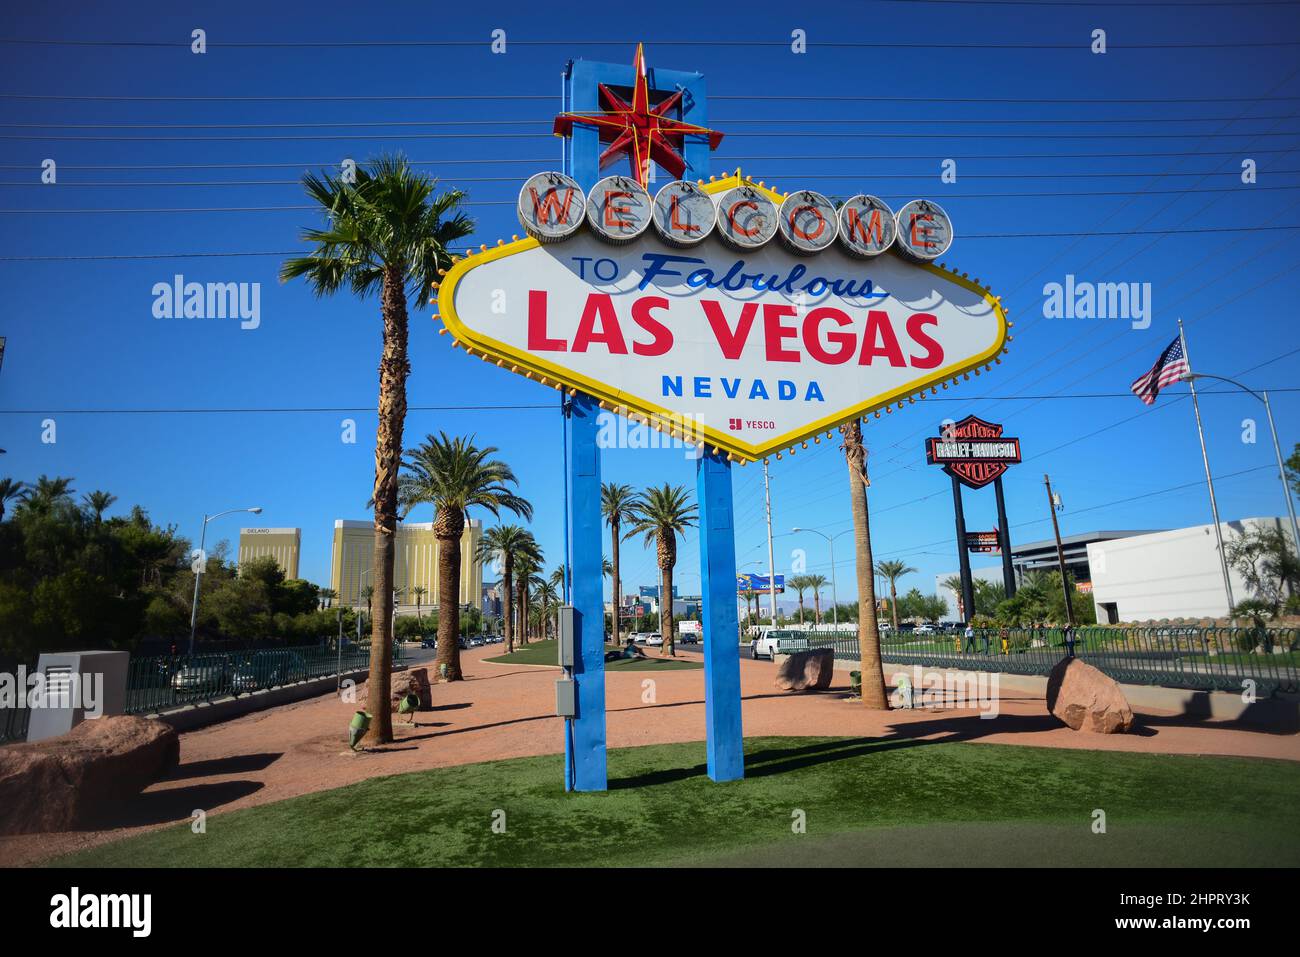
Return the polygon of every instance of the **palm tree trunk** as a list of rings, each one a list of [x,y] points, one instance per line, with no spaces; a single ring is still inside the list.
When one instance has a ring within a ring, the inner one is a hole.
[[[893,632],[897,635],[899,626],[897,608],[897,600],[896,595],[895,580],[890,578],[890,607]]]
[[[815,615],[815,625],[820,625],[821,621],[820,602],[820,591],[814,591]]]
[[[503,600],[502,614],[504,639],[507,646],[506,650],[508,654],[514,651],[513,590],[511,557],[507,554],[503,558],[503,575],[502,582],[503,592],[502,596]]]
[[[434,532],[438,549],[438,596],[439,610],[436,673],[442,676],[445,665],[445,681],[462,680],[458,640],[460,627],[459,592],[461,574],[461,551],[460,546],[465,524],[464,514],[460,510],[444,509],[435,517]]]
[[[375,450],[373,582],[374,589],[371,599],[372,634],[368,694],[373,719],[365,739],[370,743],[381,744],[393,741],[391,715],[389,709],[392,638],[394,547],[398,515],[397,489],[403,442],[403,426],[407,407],[406,380],[409,373],[408,346],[408,320],[402,270],[390,266],[385,269],[382,287],[383,350],[379,368],[378,425]]]
[[[612,632],[614,647],[621,647],[620,616],[621,607],[620,596],[621,585],[620,580],[619,523],[615,520],[610,521],[612,556],[611,560],[613,585],[612,618]]]
[[[672,594],[673,566],[669,565],[661,568],[661,594],[666,597],[660,601],[660,629],[663,643],[662,648],[666,650],[669,655],[675,657],[675,647],[673,631]],[[668,604],[665,610],[665,600]]]
[[[862,699],[867,708],[885,710],[889,708],[882,671],[878,622],[875,614],[874,565],[871,547],[866,487],[869,483],[866,467],[866,455],[859,419],[839,427],[844,439],[843,447],[849,471],[851,507],[854,524],[856,571],[859,600],[858,630]]]
[[[803,624],[804,602],[803,595],[801,591],[799,594],[799,622],[801,626]]]

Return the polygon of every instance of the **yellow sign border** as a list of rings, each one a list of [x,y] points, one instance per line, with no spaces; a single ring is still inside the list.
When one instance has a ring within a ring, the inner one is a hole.
[[[599,400],[603,409],[609,406],[632,419],[639,414],[649,425],[688,441],[702,442],[743,461],[753,461],[795,446],[853,419],[899,407],[938,390],[980,371],[980,367],[1001,362],[1011,325],[998,298],[975,281],[933,263],[913,264],[980,296],[992,307],[999,326],[995,345],[973,358],[936,370],[905,385],[825,417],[798,430],[771,438],[759,444],[750,444],[729,433],[722,433],[639,397],[630,397],[617,389],[472,330],[456,315],[453,304],[457,284],[472,268],[542,246],[537,239],[523,238],[491,248],[484,246],[455,262],[438,287],[438,312],[434,316],[454,338],[453,344],[500,366],[510,363],[510,370],[558,389],[580,390]],[[713,195],[745,184],[763,193],[779,207],[785,196],[737,172],[708,183],[699,182],[705,192]]]

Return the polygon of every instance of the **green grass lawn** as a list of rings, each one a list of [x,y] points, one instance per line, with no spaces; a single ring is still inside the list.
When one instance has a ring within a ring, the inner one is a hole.
[[[489,762],[372,779],[358,784],[207,818],[207,833],[198,836],[185,824],[59,858],[56,866],[566,866],[797,865],[1300,866],[1300,765],[1288,762],[1188,756],[1168,756],[982,744],[836,738],[754,738],[746,741],[746,780],[719,784],[706,778],[704,743],[623,748],[609,752],[610,791],[565,794],[560,755]],[[1096,809],[1106,812],[1106,834],[1091,831]],[[806,834],[791,832],[797,811],[806,819]],[[505,812],[505,833],[493,832],[496,812]]]
[[[557,643],[553,640],[531,642],[527,645],[517,646],[513,653],[485,659],[490,662],[505,664],[526,665],[556,665],[558,656]],[[701,669],[703,665],[700,661],[651,659],[643,660],[628,659],[614,662],[605,662],[606,671],[652,671]],[[618,650],[613,644],[605,644],[606,652]]]

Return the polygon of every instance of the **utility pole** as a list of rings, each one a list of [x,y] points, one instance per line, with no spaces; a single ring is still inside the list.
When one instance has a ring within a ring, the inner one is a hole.
[[[1049,503],[1049,511],[1051,516],[1056,545],[1058,560],[1058,566],[1062,581],[1063,594],[1065,602],[1067,625],[1072,630],[1074,625],[1070,589],[1069,583],[1066,577],[1066,569],[1057,515],[1058,503],[1057,497],[1053,495],[1049,477],[1046,473],[1044,477]]]
[[[768,460],[764,459],[763,466],[767,535],[767,541],[769,564],[769,590],[771,606],[771,626],[774,630],[777,625],[776,589],[775,584],[773,539],[772,528],[772,519]]]

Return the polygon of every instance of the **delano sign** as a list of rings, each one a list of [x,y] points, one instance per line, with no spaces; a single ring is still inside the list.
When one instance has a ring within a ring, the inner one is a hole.
[[[876,197],[855,196],[839,207],[811,190],[781,194],[737,174],[713,183],[671,182],[652,198],[633,179],[609,176],[585,195],[574,181],[558,173],[539,173],[525,184],[519,199],[520,219],[531,236],[468,256],[454,265],[439,288],[438,308],[446,329],[466,351],[556,388],[581,390],[622,413],[745,462],[800,444],[853,417],[893,410],[1001,360],[1008,323],[996,298],[975,282],[932,263],[951,242],[951,223],[939,207],[918,200],[893,213]]]

